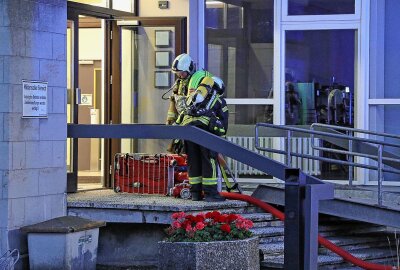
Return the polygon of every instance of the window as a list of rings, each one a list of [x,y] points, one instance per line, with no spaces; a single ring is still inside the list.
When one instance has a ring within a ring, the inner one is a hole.
[[[348,30],[300,30],[286,31],[285,89],[285,116],[286,124],[291,125],[306,125],[315,122],[337,125],[353,126],[354,121],[353,116],[354,104],[355,74],[355,50],[356,30],[350,29]]]
[[[329,0],[288,0],[288,15],[323,15],[346,14],[355,14],[355,0],[333,0],[335,1]]]
[[[73,2],[77,2],[78,3],[91,5],[101,7],[108,7],[108,0],[72,0],[73,1],[69,0],[69,1]]]
[[[205,14],[206,56],[206,68],[213,74],[222,78],[226,86],[226,95],[228,102],[246,99],[245,105],[238,106],[234,105],[230,106],[231,124],[247,124],[267,121],[266,114],[272,116],[272,108],[271,103],[259,101],[265,99],[272,98],[273,50],[273,21],[274,1],[258,0],[253,1],[248,5],[237,5],[227,4],[232,1],[211,1],[207,0]],[[231,104],[239,104],[235,102]]]
[[[133,0],[69,0],[67,1],[74,2],[100,7],[109,8],[113,8],[111,9],[122,11],[134,13],[136,12],[135,1]]]

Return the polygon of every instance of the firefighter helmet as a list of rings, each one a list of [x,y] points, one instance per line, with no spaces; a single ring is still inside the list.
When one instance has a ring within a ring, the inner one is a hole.
[[[176,57],[173,62],[171,68],[173,72],[178,72],[185,71],[189,73],[189,74],[193,74],[195,70],[195,66],[193,61],[191,57],[187,54],[183,53]]]
[[[214,85],[213,87],[217,93],[218,94],[221,96],[224,94],[225,90],[225,86],[221,78],[220,78],[216,76],[212,77],[212,78],[214,81]]]

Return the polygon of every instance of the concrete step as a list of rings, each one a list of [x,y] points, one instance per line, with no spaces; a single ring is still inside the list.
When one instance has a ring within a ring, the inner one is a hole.
[[[253,233],[255,235],[259,237],[260,238],[272,237],[277,236],[283,236],[284,232],[284,228],[280,226],[276,227],[272,227],[254,228],[250,229]]]
[[[383,262],[390,265],[395,265],[395,261],[388,258],[388,254],[386,249],[375,249],[367,248],[369,249],[354,251],[353,255],[363,260],[378,262]],[[318,269],[360,269],[359,267],[353,266],[348,263],[344,261],[344,259],[336,255],[318,255]],[[284,265],[284,256],[281,254],[273,254],[268,256],[264,256],[264,260],[259,264],[265,269],[283,269]]]
[[[332,232],[332,231],[336,232],[343,231],[345,232],[350,230],[352,231],[356,231],[359,229],[363,230],[363,229],[367,227],[370,228],[376,228],[380,230],[377,231],[381,231],[380,229],[383,228],[385,229],[386,227],[379,225],[365,223],[355,222],[335,222],[323,223],[323,221],[321,221],[319,226],[318,229],[320,233],[327,232]]]
[[[269,256],[273,254],[283,254],[284,250],[284,242],[282,241],[276,241],[278,242],[264,243],[259,244],[259,246],[261,253],[265,256]]]
[[[337,237],[331,237],[329,240],[338,246],[346,250],[347,251],[351,252],[362,249],[362,250],[374,248],[383,248],[395,250],[395,243],[396,242],[392,241],[390,246],[387,241],[381,241],[383,240],[377,242],[375,238],[369,237],[370,238],[360,237],[353,238]],[[259,245],[260,250],[263,254],[267,256],[271,254],[278,254],[284,252],[284,241],[276,241],[274,242],[267,242],[269,243],[264,242]],[[318,251],[320,255],[333,255],[336,254],[322,246],[321,245]]]
[[[364,243],[356,243],[344,245],[337,245],[339,246],[345,250],[351,253],[352,253],[357,250],[369,249],[376,248],[384,248],[389,250],[392,249],[394,250],[395,246],[394,242],[390,245],[387,241],[368,241],[366,239]],[[318,252],[320,253],[318,254],[327,254],[325,255],[333,254],[333,252],[329,250],[324,247],[320,247]]]
[[[263,212],[260,208],[246,205],[248,206],[240,207],[241,206],[235,207],[230,207],[219,209],[215,209],[215,211],[218,211],[222,213],[229,214],[238,214],[242,215],[247,214],[259,214]],[[208,212],[214,210],[207,209],[202,210],[188,211],[188,213],[195,214]]]
[[[358,235],[360,236],[355,235],[350,237],[342,236],[331,236],[326,239],[339,246],[344,246],[358,244],[373,243],[377,241],[377,238],[375,237],[370,236],[366,235]],[[382,236],[381,238],[380,236],[379,241],[381,241],[385,240]]]
[[[395,261],[388,257],[392,256],[389,250],[385,248],[368,248],[366,249],[362,249],[351,252],[354,256],[363,260],[373,261],[385,260],[386,262]],[[335,265],[349,267],[348,263],[341,257],[335,254],[329,255],[318,255],[318,269],[323,269],[320,267],[324,266],[324,269],[342,269],[340,268],[335,268]],[[260,265],[267,269],[282,269],[284,266],[284,254],[271,254],[269,255],[264,255],[264,259]]]
[[[338,228],[337,230],[321,231],[320,230],[319,234],[324,237],[328,237],[336,235],[345,235],[349,236],[354,235],[358,235],[371,233],[384,232],[386,231],[385,227],[372,225],[370,226],[368,225],[363,227],[359,227],[351,228],[353,227],[348,228],[344,228],[342,229]]]
[[[276,218],[271,214],[267,213],[252,213],[248,214],[242,214],[243,217],[248,219],[252,220],[254,224],[254,228],[264,227],[277,226],[283,226],[284,223]]]
[[[284,225],[282,221],[278,220],[274,220],[276,221],[271,221],[257,222],[253,222],[254,224],[253,228],[262,227],[282,227]]]
[[[330,232],[330,235],[326,238],[338,246],[346,247],[350,250],[354,250],[358,247],[361,248],[372,247],[376,245],[381,246],[385,246],[390,247],[389,242],[386,237],[386,236],[379,232],[377,234],[374,229],[371,233],[364,233],[360,235],[348,234],[350,235],[341,235],[337,236],[332,232]],[[283,232],[281,234],[277,234],[275,230],[273,236],[267,233],[263,234],[264,230],[257,231],[256,235],[258,235],[260,239],[260,243],[268,244],[266,243],[277,244],[281,241],[282,243],[282,247],[283,249],[284,233],[284,228],[282,227],[278,230]],[[331,252],[321,247],[320,249],[322,253],[326,253]],[[267,245],[259,249],[267,251],[268,253],[268,245]],[[392,239],[390,244],[394,245],[395,243],[394,239]],[[276,252],[275,247],[276,246],[272,247],[273,252]]]
[[[386,228],[382,226],[345,219],[338,219],[334,217],[326,216],[320,219],[319,231],[322,236],[326,237],[335,244],[341,247],[360,259],[388,264],[396,263],[391,254],[395,251],[395,247],[390,247],[387,237],[388,233]],[[241,214],[244,217],[253,221],[254,226],[251,230],[260,240],[259,248],[262,255],[260,265],[261,269],[283,269],[284,265],[284,223],[268,213],[264,212],[257,207],[248,206],[240,209],[236,208],[225,209],[221,212]],[[345,261],[339,256],[323,247],[319,247],[318,269],[336,269],[351,270],[361,269]],[[392,246],[396,241],[392,240]],[[392,253],[389,249],[392,248]]]
[[[354,265],[347,262],[343,262],[342,264],[328,265],[323,265],[318,267],[318,270],[331,270],[335,269],[340,270],[360,270],[363,268]],[[398,266],[398,269],[400,265],[398,265],[396,259],[391,258],[387,258],[387,259],[366,260],[365,261],[367,262],[384,265],[391,266]]]
[[[275,255],[264,256],[264,260],[260,263],[260,267],[261,265],[263,269],[283,269],[284,267],[284,257],[283,253],[278,255],[274,254]],[[337,256],[322,255],[318,256],[318,263],[319,265],[340,263],[343,261],[341,257]]]
[[[277,220],[272,214],[268,213],[247,213],[242,215],[243,217],[252,220],[254,222],[268,221]]]
[[[269,243],[283,241],[284,237],[283,238],[284,232],[284,228],[279,226],[277,227],[270,226],[272,227],[267,227],[253,228],[250,230],[254,233],[253,234],[259,237],[259,240],[260,244],[265,243]]]

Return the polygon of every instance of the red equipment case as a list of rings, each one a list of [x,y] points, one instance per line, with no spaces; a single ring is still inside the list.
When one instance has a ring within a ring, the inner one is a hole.
[[[146,154],[130,154],[116,153],[114,160],[114,192],[124,192],[142,194],[158,194],[169,195],[170,190],[174,185],[174,175],[177,176],[180,172],[180,177],[183,172],[182,168],[186,168],[186,156],[182,156],[167,154],[158,154],[154,155]]]

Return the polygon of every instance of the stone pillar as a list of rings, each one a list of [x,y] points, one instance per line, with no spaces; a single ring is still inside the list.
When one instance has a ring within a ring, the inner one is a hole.
[[[60,216],[66,215],[66,54],[66,42],[67,0],[0,0],[0,185],[0,253],[13,248],[19,249],[22,255],[27,253],[26,238],[18,229],[22,226],[29,225]],[[48,119],[35,118],[31,119],[22,118],[22,80],[39,81],[48,81]]]

